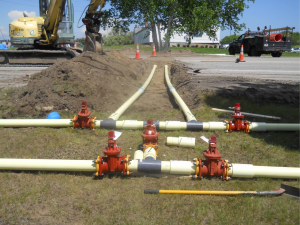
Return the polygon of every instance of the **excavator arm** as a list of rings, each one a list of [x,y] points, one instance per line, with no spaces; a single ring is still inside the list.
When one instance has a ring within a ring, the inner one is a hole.
[[[51,0],[48,8],[46,14],[47,16],[44,22],[44,27],[43,32],[44,38],[40,42],[40,44],[45,45],[50,45],[55,44],[59,37],[58,32],[59,25],[62,20],[65,7],[66,0]]]
[[[104,0],[91,0],[87,11],[85,16],[82,20],[83,22],[86,26],[86,33],[85,31],[86,36],[83,51],[90,51],[94,52],[103,53],[103,46],[102,48],[103,42],[102,36],[99,32],[101,21],[99,18],[103,15],[102,9],[105,5],[106,1]],[[97,12],[97,10],[100,5],[100,8]]]

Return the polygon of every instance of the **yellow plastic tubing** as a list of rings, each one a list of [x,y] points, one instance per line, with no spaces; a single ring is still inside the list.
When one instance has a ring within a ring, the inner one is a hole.
[[[185,115],[186,118],[188,122],[193,121],[197,121],[195,117],[191,112],[185,103],[182,99],[178,94],[176,90],[172,85],[169,78],[168,71],[168,67],[169,66],[165,65],[165,78],[170,91],[174,97],[176,101]]]
[[[238,164],[232,163],[231,166],[228,171],[228,175],[234,177],[246,178],[263,177],[275,178],[296,179],[300,179],[300,168],[296,167],[281,167],[261,166],[255,166],[251,164]]]
[[[268,123],[268,124],[263,122],[259,123],[257,122],[252,122],[250,125],[250,130],[253,131],[259,131],[263,132],[268,131],[300,131],[300,124],[295,124],[289,123],[291,124],[273,123]]]
[[[148,78],[145,83],[144,83],[142,87],[140,87],[138,91],[122,105],[119,109],[109,116],[109,119],[117,120],[128,108],[131,105],[142,95],[152,79],[154,74],[157,67],[157,65],[154,65],[152,70]]]
[[[72,127],[72,119],[0,119],[0,127]]]
[[[51,159],[23,159],[1,158],[0,161],[0,170],[28,170],[51,171],[75,171],[92,172],[96,172],[96,167],[95,163],[91,160],[73,160]]]
[[[185,190],[159,190],[159,193],[162,194],[189,194],[206,195],[234,195],[251,194],[257,194],[257,192],[255,191],[204,191],[206,190],[201,191]]]

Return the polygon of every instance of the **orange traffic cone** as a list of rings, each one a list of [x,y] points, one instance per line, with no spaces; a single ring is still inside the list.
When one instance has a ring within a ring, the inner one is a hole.
[[[152,57],[156,57],[155,44],[154,42],[153,44],[153,48]]]
[[[244,50],[243,45],[241,45],[241,49],[240,53],[239,62],[245,62],[244,59]]]
[[[140,59],[139,46],[138,42],[136,48],[136,58],[134,59]]]

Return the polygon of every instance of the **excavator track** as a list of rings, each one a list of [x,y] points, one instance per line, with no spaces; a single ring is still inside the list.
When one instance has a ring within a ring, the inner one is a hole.
[[[29,50],[4,50],[0,51],[0,66],[10,67],[11,66],[29,66],[27,67],[34,66],[48,66],[53,64],[57,62],[58,60],[63,59],[70,59],[76,57],[76,53],[70,49],[47,50],[27,49]]]

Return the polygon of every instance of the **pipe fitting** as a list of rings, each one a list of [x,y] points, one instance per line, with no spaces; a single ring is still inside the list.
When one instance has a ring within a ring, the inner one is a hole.
[[[250,131],[250,123],[251,122],[242,120],[244,117],[244,115],[242,115],[240,109],[241,111],[240,103],[236,103],[234,108],[235,110],[234,114],[230,116],[235,119],[232,120],[234,121],[225,121],[226,123],[226,131],[224,132],[231,132],[236,130],[237,131],[245,131],[243,132],[249,133]]]
[[[206,159],[207,160],[196,159],[196,165],[195,178],[200,178],[204,176],[216,176],[221,177],[222,180],[229,180],[228,177],[228,171],[229,165],[227,161],[221,160],[222,156],[218,150],[217,149],[217,142],[216,137],[212,135],[210,140],[209,141],[209,149],[204,151],[203,154]]]
[[[141,135],[143,139],[143,145],[144,153],[147,148],[154,148],[156,152],[156,156],[158,156],[158,140],[159,134],[160,133],[156,132],[156,128],[155,124],[154,124],[152,119],[148,119],[150,120],[147,120],[147,125],[143,127],[145,131]]]
[[[98,156],[96,160],[95,161],[97,173],[96,171],[95,176],[102,176],[108,173],[120,172],[124,175],[129,175],[128,165],[129,161],[129,155],[125,156],[118,156],[121,152],[121,147],[118,147],[116,143],[115,136],[115,132],[113,131],[109,131],[108,138],[108,145],[104,150],[103,152],[105,156]]]
[[[96,117],[93,117],[89,118],[89,117],[91,113],[87,108],[87,103],[86,101],[82,101],[82,105],[81,109],[76,117],[75,115],[74,118],[72,120],[73,129],[80,128],[89,128],[92,130],[94,130],[95,126],[95,123]]]

